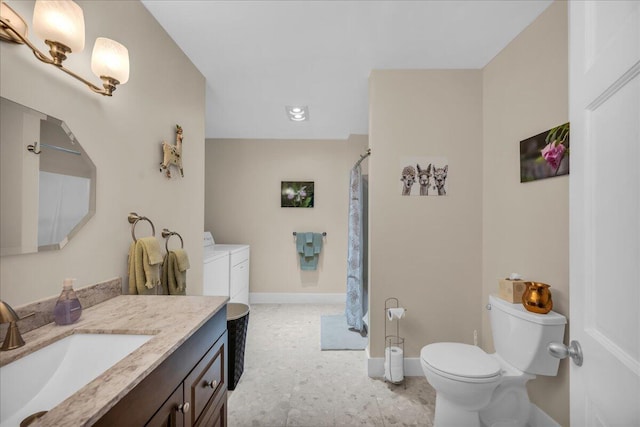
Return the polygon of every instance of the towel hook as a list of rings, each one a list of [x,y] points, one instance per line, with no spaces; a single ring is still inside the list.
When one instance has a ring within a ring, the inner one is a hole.
[[[155,236],[155,228],[153,223],[149,218],[142,216],[141,216],[134,212],[130,212],[128,216],[128,222],[132,225],[131,230],[131,234],[134,242],[137,242],[137,239],[135,235],[135,228],[138,221],[143,220],[147,221],[151,225],[152,231],[152,235]]]
[[[162,233],[161,232],[162,237],[166,239],[165,244],[165,248],[167,253],[169,252],[168,245],[168,243],[172,235],[173,236],[174,235],[179,237],[181,244],[181,248],[183,249],[184,248],[184,244],[183,239],[179,233],[171,231],[165,228],[164,230],[163,228]]]

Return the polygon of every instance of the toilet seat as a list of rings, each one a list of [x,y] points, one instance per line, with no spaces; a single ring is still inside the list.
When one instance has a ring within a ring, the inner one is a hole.
[[[495,381],[501,377],[501,367],[497,360],[486,353],[483,350],[476,346],[460,343],[455,343],[446,342],[426,345],[421,351],[421,359],[433,372],[446,378],[458,381],[472,383],[486,383]]]

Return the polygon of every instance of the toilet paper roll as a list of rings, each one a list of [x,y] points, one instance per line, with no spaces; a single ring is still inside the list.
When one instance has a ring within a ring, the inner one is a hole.
[[[385,379],[389,381],[395,383],[400,382],[404,379],[403,360],[404,362],[403,354],[403,350],[399,347],[386,347],[385,350],[385,361],[384,365],[385,373]]]
[[[389,321],[393,321],[393,319],[400,319],[404,317],[406,311],[403,307],[399,307],[397,308],[390,308],[387,310],[387,314]]]

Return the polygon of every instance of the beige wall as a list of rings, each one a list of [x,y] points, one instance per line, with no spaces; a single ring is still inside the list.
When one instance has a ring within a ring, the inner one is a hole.
[[[488,294],[497,291],[498,279],[512,272],[521,273],[525,278],[550,284],[554,303],[554,311],[569,316],[568,175],[524,184],[519,183],[519,141],[568,121],[568,59],[567,6],[565,2],[555,2],[535,21],[486,66],[483,72],[484,147],[483,154],[483,276],[482,301],[486,301]],[[559,377],[540,377],[529,383],[530,398],[540,407],[562,425],[569,426],[569,368],[566,360],[561,362]],[[493,347],[486,310],[483,310],[483,348],[492,351]]]
[[[250,293],[346,293],[346,264],[349,173],[352,166],[367,149],[367,136],[353,136],[347,140],[227,140],[211,139],[206,141],[205,204],[205,230],[211,230],[217,243],[245,243],[251,245]],[[300,271],[292,231],[327,232],[317,271]],[[280,208],[280,182],[295,181],[315,181],[315,208]]]
[[[427,344],[440,341],[453,341],[473,343],[473,332],[481,328],[482,194],[482,75],[480,70],[418,70],[390,71],[374,70],[370,77],[370,129],[369,140],[372,151],[369,168],[370,174],[370,250],[371,314],[370,353],[372,357],[384,357],[384,304],[386,298],[396,297],[408,311],[402,322],[400,334],[405,337],[405,356],[418,357],[421,348]],[[439,197],[403,197],[400,192],[400,159],[405,156],[448,157],[448,195]]]
[[[58,294],[64,277],[76,277],[78,287],[120,276],[126,279],[127,254],[131,239],[127,215],[133,210],[154,220],[158,239],[162,228],[169,228],[180,233],[191,258],[191,268],[188,273],[188,294],[199,294],[202,288],[202,254],[204,158],[204,107],[205,81],[203,77],[142,5],[136,1],[81,1],[86,23],[86,46],[84,52],[71,55],[66,66],[99,84],[99,79],[90,72],[90,57],[95,37],[102,36],[116,39],[128,47],[131,63],[131,81],[117,89],[112,98],[95,95],[79,82],[51,67],[37,61],[26,47],[0,43],[0,92],[2,96],[65,121],[97,166],[97,213],[63,250],[0,258],[0,297],[14,306]],[[161,155],[160,141],[166,140],[174,144],[176,123],[184,127],[183,157],[185,177],[168,180],[158,171]],[[33,2],[12,2],[11,6],[31,24]],[[137,230],[137,236],[149,235],[151,229],[142,225]]]

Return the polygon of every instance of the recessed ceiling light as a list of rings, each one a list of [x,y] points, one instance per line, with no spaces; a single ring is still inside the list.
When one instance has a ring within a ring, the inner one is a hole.
[[[299,121],[297,122],[309,120],[309,114],[307,106],[286,106],[285,109],[287,113],[288,118],[292,121]]]

